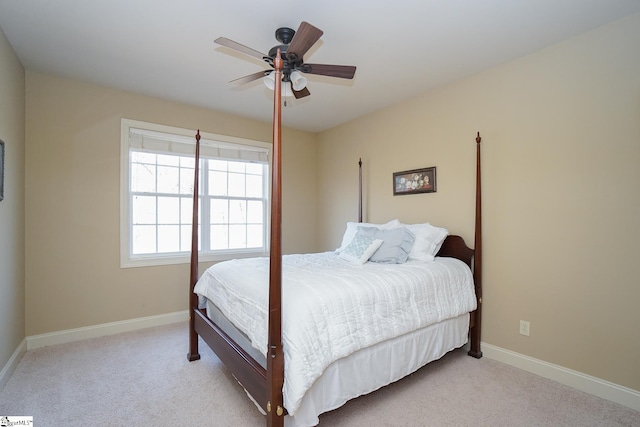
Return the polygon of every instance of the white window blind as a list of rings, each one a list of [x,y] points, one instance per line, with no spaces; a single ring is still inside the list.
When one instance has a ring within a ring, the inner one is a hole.
[[[131,127],[129,130],[129,146],[132,148],[159,153],[172,153],[186,155],[195,155],[195,137],[187,137],[182,135],[159,132]],[[268,156],[270,151],[267,148],[217,141],[201,138],[200,143],[200,157],[207,158],[227,160],[235,160],[267,164],[269,160]]]

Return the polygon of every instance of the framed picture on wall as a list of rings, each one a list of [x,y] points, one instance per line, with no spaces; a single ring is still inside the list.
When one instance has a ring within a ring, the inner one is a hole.
[[[399,195],[425,193],[429,193],[436,192],[436,167],[423,168],[393,173],[393,195]]]
[[[0,140],[0,201],[2,201],[4,197],[4,156],[5,158],[4,151],[4,142]]]

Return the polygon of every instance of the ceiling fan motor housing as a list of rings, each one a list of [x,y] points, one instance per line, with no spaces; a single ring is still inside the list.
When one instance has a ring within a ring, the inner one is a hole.
[[[277,54],[277,50],[280,49],[281,55],[281,56],[285,61],[287,59],[286,54],[289,46],[282,44],[284,45],[279,45],[275,46],[269,50],[268,55],[271,60],[274,60]]]
[[[275,63],[275,58],[277,54],[278,49],[280,49],[281,56],[282,60],[282,72],[285,77],[289,75],[291,71],[295,70],[299,70],[304,72],[309,71],[304,67],[302,58],[291,58],[287,55],[288,45],[279,45],[272,48],[268,53],[269,57],[263,59],[273,68]],[[284,81],[288,81],[285,78]]]

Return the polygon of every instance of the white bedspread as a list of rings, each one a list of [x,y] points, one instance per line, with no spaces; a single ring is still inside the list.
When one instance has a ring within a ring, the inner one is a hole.
[[[410,261],[399,265],[369,263],[356,265],[340,259],[333,251],[319,254],[287,255],[283,257],[282,275],[283,279],[282,306],[283,349],[285,358],[284,407],[294,416],[306,391],[331,363],[360,349],[470,311],[477,307],[471,271],[463,262],[452,258],[438,258],[433,262]],[[248,335],[254,347],[266,354],[268,333],[267,322],[269,258],[252,258],[227,261],[214,265],[205,271],[194,288],[196,293],[214,302],[233,324]]]

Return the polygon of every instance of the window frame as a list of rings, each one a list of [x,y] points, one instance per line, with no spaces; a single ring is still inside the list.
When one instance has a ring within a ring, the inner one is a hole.
[[[170,126],[121,118],[120,183],[120,264],[121,268],[182,264],[190,262],[190,251],[181,253],[154,254],[132,255],[132,212],[130,204],[131,197],[130,156],[130,132],[131,128],[188,138],[192,138],[195,148],[195,130],[186,129]],[[263,256],[269,256],[270,193],[272,144],[266,142],[204,132],[200,132],[201,141],[213,141],[225,144],[234,144],[259,148],[268,152],[268,161],[265,165],[267,169],[264,175],[264,198],[265,202],[263,240],[263,248],[216,250],[212,252],[202,252],[203,236],[208,236],[209,232],[204,230],[202,218],[203,206],[203,199],[201,195],[199,206],[200,212],[200,239],[199,262],[213,262],[236,258]],[[203,173],[201,162],[200,178],[202,181]],[[204,189],[201,181],[200,192],[202,193]]]

